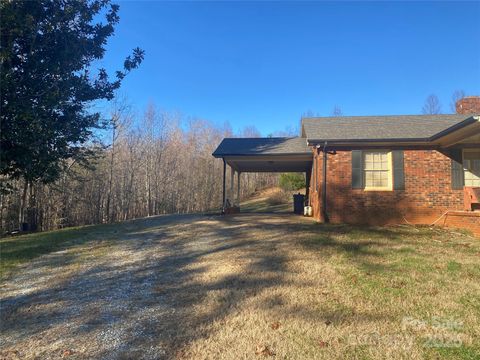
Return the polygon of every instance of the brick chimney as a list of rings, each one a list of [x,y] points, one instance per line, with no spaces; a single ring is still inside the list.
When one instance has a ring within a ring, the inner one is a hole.
[[[459,114],[480,114],[480,96],[469,96],[461,99],[456,102],[456,113]]]

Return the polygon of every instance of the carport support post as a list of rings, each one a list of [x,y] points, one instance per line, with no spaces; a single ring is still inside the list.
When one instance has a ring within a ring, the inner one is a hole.
[[[306,183],[306,206],[310,206],[311,202],[310,201],[310,183],[312,170],[310,169],[308,169],[305,173],[306,180],[305,185]]]
[[[240,207],[240,178],[241,172],[237,171],[237,196],[236,198],[237,206]]]
[[[226,213],[225,212],[226,191],[226,162],[224,158],[222,158],[223,160],[223,184],[222,203],[222,214]]]
[[[230,191],[229,198],[231,202],[231,204],[229,205],[233,206],[234,204],[234,179],[235,171],[233,167],[229,167],[231,168],[231,176]]]

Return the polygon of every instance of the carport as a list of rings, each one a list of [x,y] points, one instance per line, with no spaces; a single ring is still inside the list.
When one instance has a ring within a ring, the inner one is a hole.
[[[309,192],[309,187],[313,158],[312,150],[307,146],[307,142],[305,138],[297,137],[283,138],[277,137],[273,138],[224,138],[212,155],[217,158],[223,158],[223,181],[222,212],[224,213],[231,208],[239,208],[240,200],[240,185],[242,173],[257,172],[273,172],[277,173],[294,172],[302,172],[306,174],[306,197],[308,200]],[[230,189],[227,196],[226,182],[227,170],[227,164],[230,168]],[[234,192],[235,176],[237,187],[235,196]]]

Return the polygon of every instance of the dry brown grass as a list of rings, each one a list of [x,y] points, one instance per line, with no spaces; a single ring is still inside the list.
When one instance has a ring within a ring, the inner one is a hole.
[[[266,202],[270,205],[278,205],[288,203],[290,202],[290,194],[280,189],[277,189],[277,191],[273,192],[267,197]]]
[[[163,217],[130,223],[124,226],[109,240],[110,252],[98,251],[95,242],[68,249],[64,265],[52,254],[31,263],[4,284],[3,291],[1,340],[4,351],[18,351],[22,357],[61,358],[66,350],[71,351],[70,358],[261,359],[424,359],[477,359],[480,353],[480,241],[464,233],[436,229],[408,227],[368,228],[317,224],[308,219],[287,215],[244,214],[230,217]],[[94,252],[94,257],[87,256],[90,250]]]

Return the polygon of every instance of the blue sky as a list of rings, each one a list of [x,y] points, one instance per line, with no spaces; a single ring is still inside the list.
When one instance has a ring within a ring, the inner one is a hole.
[[[301,114],[309,110],[324,116],[331,115],[334,105],[340,106],[344,115],[419,114],[426,97],[433,92],[441,99],[443,112],[450,113],[451,94],[460,88],[470,95],[480,95],[480,2],[351,2],[183,2],[129,1],[120,3],[120,22],[107,47],[107,54],[100,64],[112,72],[121,67],[124,57],[137,45],[146,51],[146,57],[140,68],[129,74],[121,89],[136,109],[142,110],[150,100],[163,109],[180,111],[186,115],[210,120],[220,124],[229,121],[235,131],[247,125],[255,125],[264,135],[297,124]]]

